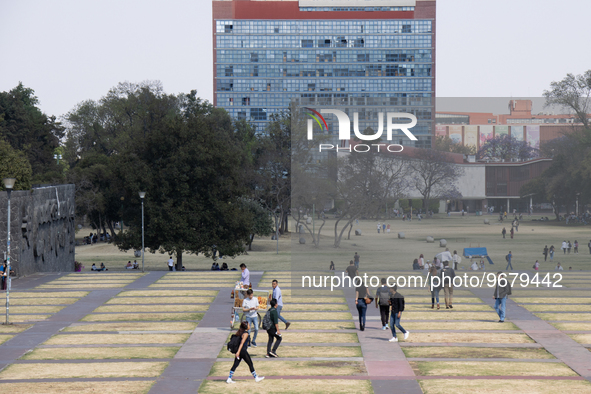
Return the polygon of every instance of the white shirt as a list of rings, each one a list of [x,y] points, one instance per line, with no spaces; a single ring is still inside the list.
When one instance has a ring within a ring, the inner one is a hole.
[[[477,262],[473,262],[472,266],[471,264],[471,269],[473,270],[477,270],[479,269],[478,266]]]
[[[253,308],[257,308],[258,310],[259,305],[258,298],[253,296],[253,297],[254,298],[250,299],[248,297],[244,299],[242,307],[248,309]],[[257,315],[257,311],[255,310],[253,311],[243,312],[245,313],[247,317],[256,317]]]
[[[563,271],[563,267],[561,266],[556,266],[555,270],[559,271]]]
[[[564,242],[562,244],[562,249],[566,249],[567,248],[567,244],[568,243]]]
[[[274,290],[273,288],[272,297],[272,298],[277,300],[277,306],[283,306],[282,295],[281,289],[280,289],[278,285]]]
[[[171,267],[174,265],[174,261],[171,257],[168,261],[168,266]]]
[[[246,268],[242,271],[242,275],[241,278],[244,285],[248,286],[250,283],[250,277],[248,268]]]

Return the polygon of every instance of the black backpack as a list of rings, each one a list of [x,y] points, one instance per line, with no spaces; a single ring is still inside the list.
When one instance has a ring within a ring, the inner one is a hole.
[[[232,335],[231,339],[230,340],[227,345],[227,350],[231,352],[232,354],[236,354],[239,348],[241,342],[241,338],[240,337],[236,335]]]
[[[270,316],[270,308],[266,313],[262,320],[262,328],[266,330],[270,330],[273,326]]]
[[[377,291],[377,292],[376,296],[379,297],[379,304],[383,306],[385,306],[389,305],[390,289],[387,287],[380,287]]]

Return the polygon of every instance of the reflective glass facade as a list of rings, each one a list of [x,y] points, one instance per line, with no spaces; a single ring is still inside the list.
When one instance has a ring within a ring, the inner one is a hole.
[[[233,117],[252,121],[262,133],[271,113],[286,109],[292,99],[308,107],[335,106],[372,106],[375,111],[383,107],[385,112],[413,112],[420,121],[412,131],[419,139],[417,146],[430,145],[433,107],[433,40],[432,21],[412,19],[389,20],[215,20],[215,85],[216,105],[229,111]],[[368,111],[367,121],[371,121],[372,111]],[[411,141],[405,141],[405,145],[416,145]]]

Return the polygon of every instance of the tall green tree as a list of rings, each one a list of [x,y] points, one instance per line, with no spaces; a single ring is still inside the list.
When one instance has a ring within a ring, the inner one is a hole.
[[[7,142],[3,140],[0,140],[0,180],[9,177],[17,179],[14,186],[14,190],[29,190],[31,187],[31,181],[32,171],[31,166],[24,152],[16,150]],[[3,182],[0,186],[1,190],[5,190]]]

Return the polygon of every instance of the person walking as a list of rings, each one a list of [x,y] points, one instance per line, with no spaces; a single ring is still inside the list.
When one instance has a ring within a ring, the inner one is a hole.
[[[510,238],[513,239],[514,237],[514,227],[511,227],[510,232]]]
[[[272,286],[273,290],[271,294],[269,296],[269,301],[275,299],[277,303],[277,308],[276,306],[277,311],[278,319],[285,323],[286,327],[285,329],[287,330],[291,324],[291,323],[281,316],[281,312],[284,305],[283,303],[282,294],[281,290],[278,285],[278,281],[276,279],[272,281]]]
[[[346,269],[346,271],[348,275],[351,279],[352,281],[356,276],[360,276],[358,274],[358,271],[355,265],[353,260],[351,260],[349,265]]]
[[[553,261],[553,259],[555,251],[555,248],[552,244],[551,247],[550,246],[549,251],[550,261]]]
[[[381,286],[376,292],[376,297],[375,302],[376,308],[380,307],[379,308],[382,325],[382,330],[387,330],[388,328],[389,315],[390,305],[390,289],[386,285],[386,278],[381,278]]]
[[[388,341],[393,342],[398,342],[396,334],[396,327],[404,334],[405,341],[409,336],[410,332],[406,330],[400,325],[401,315],[404,310],[405,303],[404,298],[401,294],[397,292],[397,285],[393,285],[395,286],[391,289],[391,293],[389,301],[391,306],[390,326],[392,334],[392,338]]]
[[[539,270],[539,267],[540,265],[538,260],[536,260],[533,266],[533,269],[537,271]]]
[[[173,271],[174,263],[174,259],[173,261],[172,257],[171,255],[168,261],[167,262],[167,266],[168,264],[169,271]]]
[[[384,222],[382,225],[382,233],[386,233],[386,228],[387,226]]]
[[[354,255],[354,260],[355,268],[358,269],[359,269],[360,260],[360,256],[356,251]]]
[[[510,250],[509,252],[506,256],[506,260],[508,264],[507,265],[506,270],[509,270],[509,266],[513,271],[512,262],[512,254]]]
[[[381,229],[381,225],[378,221],[377,228],[377,233],[379,234]]]
[[[437,304],[437,309],[440,309],[439,298],[439,293],[441,289],[441,282],[440,271],[435,266],[431,266],[428,273],[426,281],[426,286],[428,286],[431,293],[432,307],[430,308],[434,309],[436,300]],[[435,279],[438,276],[439,280]]]
[[[499,322],[504,322],[505,318],[506,302],[508,296],[512,294],[511,289],[510,281],[506,279],[506,275],[501,270],[497,274],[497,278],[495,290],[493,294],[493,298],[495,299],[495,309],[500,318]]]
[[[567,244],[567,254],[570,254],[572,246],[571,241],[570,243],[570,239]]]
[[[501,232],[504,240],[506,238],[506,234],[507,232],[505,227],[503,227],[502,232]]]
[[[243,262],[241,265],[240,263],[240,267],[242,271],[241,278],[241,280],[246,287],[250,287],[250,273],[247,267]]]
[[[519,222],[520,221],[516,219],[515,222],[515,231],[518,232]]]
[[[545,261],[547,261],[548,254],[549,250],[546,244],[543,250],[544,260]]]
[[[335,267],[334,263],[332,260],[330,263],[329,270],[332,271],[332,272],[334,276]]]
[[[250,343],[249,328],[248,323],[245,321],[241,323],[239,330],[232,336],[240,337],[240,344],[235,354],[235,359],[230,371],[229,376],[226,382],[229,384],[237,383],[232,379],[236,369],[242,360],[243,358],[249,367],[251,373],[255,379],[257,383],[263,380],[265,377],[259,377],[256,372],[251,358],[247,350],[248,346]]]
[[[258,316],[257,312],[259,308],[258,298],[254,297],[252,288],[246,291],[246,297],[243,302],[242,307],[247,322],[251,328],[254,328],[254,335],[251,343],[252,347],[257,347],[256,340],[258,333],[259,325]],[[250,334],[250,328],[248,333]]]
[[[279,314],[277,308],[277,300],[273,298],[270,302],[271,307],[268,312],[271,324],[271,328],[267,329],[268,338],[267,347],[267,351],[266,358],[277,358],[278,356],[276,352],[282,341],[282,337],[280,332],[278,323],[279,319]],[[275,340],[275,344],[273,344]]]
[[[390,233],[391,227],[389,223],[386,228],[386,232],[389,233]]]
[[[420,265],[421,269],[423,269],[425,264],[424,255],[422,254],[420,254],[419,259],[419,267]]]
[[[574,249],[574,253],[577,254],[578,254],[578,249],[579,245],[577,240],[575,240],[573,245]]]
[[[360,331],[364,331],[366,322],[366,318],[367,304],[366,299],[371,300],[369,289],[364,285],[361,280],[361,285],[357,287],[356,286],[355,301],[359,317],[359,327]]]
[[[442,284],[444,291],[444,295],[445,299],[446,309],[453,309],[452,303],[453,299],[453,280],[455,276],[455,272],[453,268],[449,266],[449,262],[445,261],[444,264],[444,268],[442,272],[442,279],[443,283]]]
[[[566,240],[563,240],[561,247],[563,251],[563,254],[566,254],[567,245]]]
[[[452,257],[453,265],[452,269],[453,268],[454,270],[458,270],[458,266],[460,262],[461,264],[461,257],[458,255],[456,250],[455,249]]]

